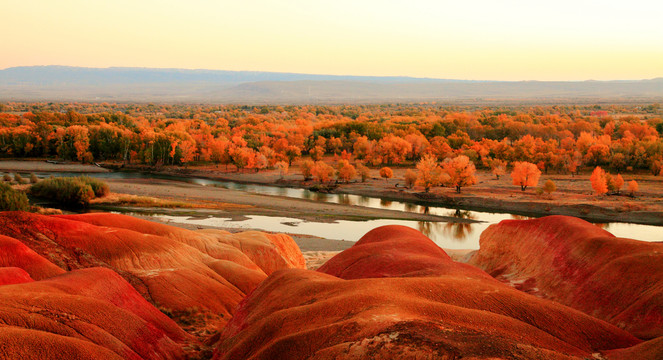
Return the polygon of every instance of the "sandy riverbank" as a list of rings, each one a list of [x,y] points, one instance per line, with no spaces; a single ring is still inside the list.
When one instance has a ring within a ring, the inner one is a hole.
[[[625,180],[635,179],[640,185],[640,189],[634,198],[626,194],[597,196],[593,194],[589,181],[589,173],[575,176],[555,174],[542,175],[540,184],[551,178],[556,184],[558,190],[551,195],[539,196],[532,188],[522,191],[511,183],[511,178],[507,175],[497,179],[490,173],[483,171],[477,172],[477,184],[464,190],[460,195],[448,188],[436,188],[425,194],[421,188],[405,189],[402,178],[406,169],[397,167],[394,171],[394,178],[386,180],[377,178],[377,170],[372,169],[374,177],[365,182],[354,182],[347,184],[341,184],[332,192],[381,198],[387,200],[413,202],[424,205],[439,206],[490,212],[506,212],[526,216],[568,215],[582,218],[591,222],[628,222],[651,225],[663,225],[663,178],[646,174],[624,175]],[[315,184],[312,180],[304,183],[296,168],[291,169],[291,174],[282,179],[276,171],[246,172],[235,172],[206,167],[184,169],[180,168],[161,169],[159,173],[207,178],[225,181],[287,187],[308,187]]]

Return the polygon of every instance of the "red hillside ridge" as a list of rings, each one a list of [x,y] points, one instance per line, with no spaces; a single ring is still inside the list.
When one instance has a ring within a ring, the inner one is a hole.
[[[573,307],[625,329],[640,338],[647,339],[663,336],[663,244],[619,238],[583,220],[565,216],[550,216],[533,220],[506,220],[491,226],[481,234],[480,244],[481,249],[475,253],[470,262],[496,277],[519,288]]]

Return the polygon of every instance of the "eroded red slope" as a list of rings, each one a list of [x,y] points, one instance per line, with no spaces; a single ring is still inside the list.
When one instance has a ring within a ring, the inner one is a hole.
[[[467,265],[455,263],[426,237],[410,229],[390,226],[373,230],[352,248],[343,252],[321,269],[338,276],[303,270],[282,270],[273,274],[242,302],[234,317],[223,331],[216,354],[217,359],[444,359],[459,358],[484,359],[583,359],[605,350],[628,347],[641,343],[637,338],[614,326],[571,308],[526,294],[494,280],[480,270]]]
[[[187,336],[176,324],[146,301],[121,277],[111,270],[103,268],[91,268],[71,272],[40,281],[0,286],[0,340],[0,354],[5,358],[27,359],[32,358],[70,359],[85,358],[169,359],[185,358],[181,343]]]
[[[533,220],[506,220],[491,226],[482,233],[480,241],[481,248],[472,258],[470,263],[519,288],[562,303],[623,328],[640,338],[649,339],[663,335],[663,244],[645,242],[617,237],[581,219],[564,216],[551,216]]]
[[[38,280],[47,278],[64,273],[65,271],[52,263],[16,239],[6,236],[0,235],[0,267],[17,267],[22,269],[28,273],[32,279]]]
[[[350,248],[333,257],[318,269],[318,271],[346,279],[352,279],[378,277],[413,277],[460,274],[477,278],[492,279],[489,275],[475,267],[454,261],[438,246],[434,242],[417,230],[405,226],[395,225],[388,225],[371,230]]]
[[[226,231],[209,229],[194,231],[118,214],[96,213],[89,214],[63,215],[57,217],[90,223],[95,225],[126,229],[148,234],[163,236],[182,242],[214,257],[229,260],[247,267],[251,267],[256,265],[268,275],[277,269],[292,268],[305,268],[305,262],[300,250],[291,237],[283,234],[269,234],[261,232],[253,231],[232,234]],[[229,256],[235,252],[229,250],[229,245],[245,254],[251,261],[235,256]]]
[[[0,213],[0,233],[14,237],[61,268],[67,270],[99,266],[114,269],[132,284],[141,295],[156,305],[173,312],[189,313],[199,311],[205,312],[204,321],[215,326],[222,325],[229,319],[233,310],[245,294],[253,290],[266,276],[265,272],[240,250],[244,243],[241,238],[234,240],[238,247],[219,240],[214,236],[185,230],[119,215],[99,214],[92,216],[48,216],[19,212]],[[280,253],[274,250],[277,246],[270,243],[265,245],[266,250],[262,256],[268,264],[270,255],[280,259],[270,262],[277,267],[289,267],[289,263],[282,261]],[[93,225],[92,222],[111,222],[115,227]],[[254,242],[247,240],[247,247],[254,247]]]

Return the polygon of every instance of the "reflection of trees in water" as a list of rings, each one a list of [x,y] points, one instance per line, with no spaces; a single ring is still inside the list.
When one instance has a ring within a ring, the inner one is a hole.
[[[404,205],[404,210],[408,212],[417,212],[419,206],[415,204],[407,202],[405,202]]]
[[[475,214],[468,210],[466,210],[456,209],[456,210],[447,214],[447,216],[464,219],[474,219],[476,218]]]
[[[328,195],[324,193],[320,193],[316,192],[314,196],[314,199],[317,201],[327,201],[328,197]]]
[[[420,221],[418,224],[419,230],[425,235],[434,240],[439,237],[440,234],[444,234],[444,238],[450,238],[457,241],[465,241],[473,232],[473,223],[438,222]]]
[[[380,205],[386,207],[388,207],[392,205],[392,201],[387,200],[383,199],[380,199]]]
[[[440,233],[440,232],[442,228],[442,223],[438,222],[423,221],[419,221],[418,224],[419,231],[423,233],[425,235],[433,240],[435,240],[435,236],[433,235]]]
[[[338,194],[338,202],[339,204],[348,205],[352,205],[350,197],[346,194]]]
[[[365,196],[359,196],[358,199],[358,205],[365,206],[369,205],[370,203],[370,198]]]
[[[444,224],[445,235],[459,241],[463,241],[468,238],[471,233],[472,235],[473,229],[473,223],[455,223],[449,222]]]

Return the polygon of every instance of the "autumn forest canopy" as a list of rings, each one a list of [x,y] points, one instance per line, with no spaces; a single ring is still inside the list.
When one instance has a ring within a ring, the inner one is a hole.
[[[543,172],[576,173],[581,169],[599,166],[619,172],[648,171],[658,175],[663,167],[663,109],[659,104],[508,107],[445,107],[432,104],[392,105],[287,106],[191,105],[52,103],[12,103],[0,104],[0,148],[4,157],[19,158],[49,158],[86,162],[109,161],[154,166],[208,163],[258,171],[284,162],[290,164],[302,158],[318,161],[333,157],[373,167],[412,165],[427,156],[438,161],[464,156],[479,169],[498,169],[513,166],[515,162],[532,162]]]

